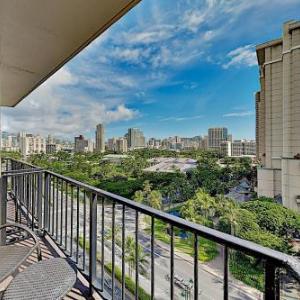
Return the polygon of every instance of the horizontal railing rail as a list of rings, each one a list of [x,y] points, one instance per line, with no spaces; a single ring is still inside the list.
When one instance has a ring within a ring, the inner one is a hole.
[[[200,238],[204,238],[217,243],[223,250],[223,299],[228,299],[230,292],[229,268],[230,252],[235,251],[257,258],[264,261],[264,299],[280,299],[280,277],[279,270],[284,269],[293,276],[296,281],[300,282],[300,264],[298,259],[291,256],[236,237],[183,219],[92,186],[53,172],[36,168],[32,165],[11,159],[7,159],[4,178],[11,180],[11,186],[18,209],[25,205],[28,224],[34,227],[42,228],[76,263],[81,270],[85,273],[92,287],[101,291],[105,297],[109,294],[112,299],[116,298],[119,292],[121,299],[126,299],[126,293],[132,293],[136,299],[142,299],[141,294],[145,292],[140,289],[140,279],[144,279],[141,272],[139,241],[141,229],[141,214],[150,217],[149,221],[150,283],[149,297],[154,300],[156,287],[155,259],[156,239],[155,226],[159,221],[168,224],[169,275],[169,298],[174,299],[176,278],[175,269],[175,232],[177,228],[189,232],[193,238],[193,251],[192,255],[193,269],[193,284],[192,291],[185,287],[187,298],[197,299],[201,293],[199,284],[201,280],[199,276],[199,256]],[[134,211],[132,225],[135,229],[130,232],[134,241],[134,258],[131,267],[135,274],[134,283],[134,289],[127,287],[125,270],[129,265],[126,255],[126,215],[128,210]],[[121,219],[121,237],[117,236],[117,219]],[[108,218],[107,208],[110,204],[110,217]],[[120,259],[116,256],[117,251],[121,252]],[[108,239],[110,243],[108,252],[107,244]],[[110,228],[110,237],[106,234]],[[109,257],[109,266],[105,263]],[[108,284],[106,277],[111,277]],[[29,219],[29,213],[34,217]]]

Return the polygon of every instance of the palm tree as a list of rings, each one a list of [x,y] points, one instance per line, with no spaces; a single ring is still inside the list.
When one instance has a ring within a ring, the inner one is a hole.
[[[127,236],[125,242],[125,260],[128,264],[129,268],[129,275],[131,278],[133,274],[133,270],[135,262],[135,242],[132,236]]]
[[[143,191],[146,198],[148,198],[149,194],[151,193],[152,185],[149,180],[146,180],[143,185]]]
[[[201,189],[200,189],[196,191],[196,193],[194,199],[196,203],[196,207],[200,210],[205,218],[208,219],[213,216],[215,212],[216,206],[214,198],[209,195],[209,194],[205,192]]]
[[[129,268],[129,276],[132,277],[133,275],[133,271],[135,267],[136,263],[136,243],[133,237],[132,236],[128,236],[125,241],[125,260],[128,264]],[[138,268],[140,273],[144,272],[147,267],[149,263],[148,258],[149,254],[146,253],[140,243],[138,243],[138,260],[139,264]]]
[[[115,240],[118,246],[119,245],[121,244],[121,236],[120,238],[121,231],[121,226],[117,225],[116,227],[115,225],[114,235],[115,233]],[[109,241],[113,240],[112,239],[112,235],[113,233],[112,228],[109,228],[107,232],[105,234],[105,239]]]
[[[235,235],[237,234],[238,230],[238,225],[239,209],[236,204],[232,201],[227,200],[225,205],[224,207],[224,211],[223,215],[220,219],[220,220],[224,220],[228,222],[230,226],[230,234]]]
[[[143,203],[144,201],[144,195],[143,191],[139,190],[135,192],[134,195],[133,200],[139,203]]]
[[[156,190],[154,190],[150,192],[149,199],[149,205],[153,208],[160,210],[162,205],[162,196],[160,192]]]

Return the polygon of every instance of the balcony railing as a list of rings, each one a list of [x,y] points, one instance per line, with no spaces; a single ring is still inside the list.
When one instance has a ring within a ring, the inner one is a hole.
[[[293,257],[213,229],[202,226],[111,193],[46,170],[41,169],[29,164],[11,159],[6,159],[3,164],[4,172],[2,179],[2,200],[8,194],[16,203],[16,221],[20,220],[21,216],[25,217],[28,226],[49,235],[53,240],[76,265],[88,280],[92,289],[96,289],[105,299],[202,299],[202,295],[206,295],[206,299],[247,299],[299,299],[295,295],[299,296],[300,266],[299,260]],[[249,288],[242,282],[232,279],[229,266],[232,252],[254,258],[262,267],[264,279],[261,291]],[[217,243],[222,253],[222,261],[215,275],[206,270],[210,277],[215,276],[209,285],[203,269],[207,267],[199,262],[200,239],[204,239]],[[191,256],[178,254],[175,241],[178,231],[188,232],[193,239]],[[156,225],[163,222],[167,225],[168,243],[160,243],[156,230]],[[141,240],[145,252],[149,254],[149,270],[141,270],[140,244]],[[127,259],[126,236],[131,236],[134,243],[133,259]],[[176,273],[178,269],[184,273],[192,276],[192,280],[178,278]],[[132,284],[128,283],[127,268],[131,268],[131,279]],[[140,228],[146,224],[149,229]],[[146,231],[150,237],[145,236]]]

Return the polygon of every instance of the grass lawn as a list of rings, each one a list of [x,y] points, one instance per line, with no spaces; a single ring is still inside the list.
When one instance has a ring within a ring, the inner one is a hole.
[[[247,256],[239,252],[235,252],[230,255],[229,260],[229,269],[234,278],[240,280],[246,284],[261,291],[264,291],[264,286],[265,280],[264,275],[264,271],[263,267],[261,263],[257,263],[255,258]]]
[[[201,262],[207,262],[213,260],[219,253],[217,249],[217,244],[214,242],[201,237],[199,239],[199,250],[198,257]],[[176,249],[185,253],[192,256],[194,253],[193,242],[192,238],[183,239],[179,236],[180,230],[175,228],[174,233],[175,233],[174,240],[174,244]],[[159,220],[155,220],[155,238],[159,240],[168,244],[170,243],[170,237],[167,232],[168,225],[163,222]],[[150,229],[149,227],[145,229],[147,233],[150,233]]]
[[[132,278],[127,275],[125,275],[125,285],[126,289],[132,293],[134,296],[135,292],[135,282]],[[141,300],[150,300],[151,298],[151,297],[144,289],[139,286],[138,287],[138,299]],[[121,283],[122,281],[122,272],[120,268],[116,266],[115,267],[115,276],[117,280]],[[112,264],[110,263],[106,264],[105,263],[105,268],[111,275],[112,273]]]

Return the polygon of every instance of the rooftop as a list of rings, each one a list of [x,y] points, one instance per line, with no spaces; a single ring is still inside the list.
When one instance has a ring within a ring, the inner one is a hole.
[[[197,160],[192,159],[188,158],[178,158],[162,157],[158,157],[160,158],[155,158],[149,159],[151,166],[145,169],[144,170],[144,171],[149,172],[164,172],[173,173],[177,171],[175,170],[178,170],[183,173],[185,173],[189,170],[197,167]]]

